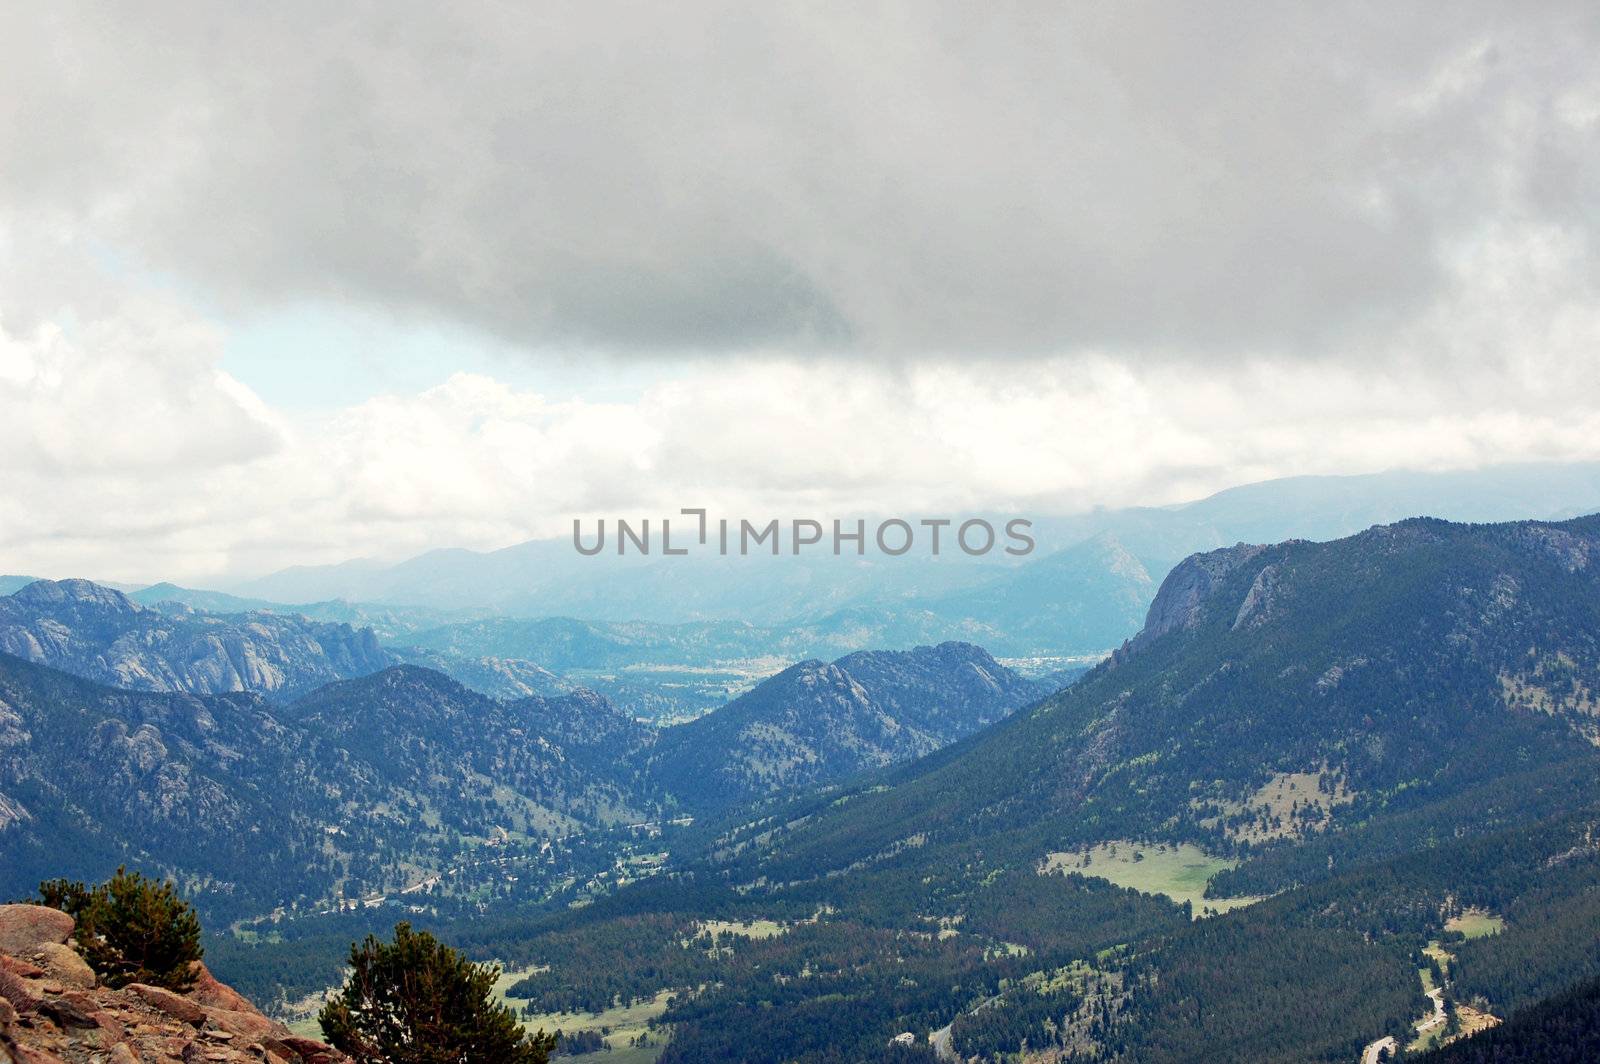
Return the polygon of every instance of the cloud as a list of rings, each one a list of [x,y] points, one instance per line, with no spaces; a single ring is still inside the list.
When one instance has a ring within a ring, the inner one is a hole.
[[[630,357],[701,354],[916,357],[1111,354],[1145,364],[1295,357],[1460,360],[1478,351],[1402,344],[1475,278],[1470,260],[1491,230],[1513,243],[1554,228],[1568,235],[1577,299],[1595,298],[1600,28],[1587,4],[1327,5],[848,5],[381,3],[338,5],[292,1],[271,5],[18,5],[0,28],[0,94],[16,102],[0,120],[0,191],[9,207],[91,235],[145,269],[176,277],[232,313],[316,298],[467,324],[539,351],[603,350]]]
[[[630,402],[560,401],[466,373],[420,393],[382,396],[335,412],[287,419],[228,402],[236,388],[200,359],[167,376],[133,371],[145,360],[111,358],[105,370],[122,383],[119,403],[91,416],[84,406],[100,389],[91,379],[66,375],[64,390],[10,380],[0,385],[5,403],[38,408],[40,420],[7,441],[43,434],[42,422],[64,414],[74,425],[103,424],[80,458],[48,467],[28,459],[2,468],[8,498],[28,500],[0,521],[0,554],[8,570],[138,580],[176,579],[205,584],[293,565],[369,557],[396,559],[438,547],[496,548],[529,539],[567,536],[574,516],[650,516],[694,505],[750,518],[1014,510],[1037,515],[1108,506],[1177,502],[1246,481],[1293,474],[1475,468],[1513,460],[1600,460],[1600,408],[1593,385],[1555,378],[1534,389],[1513,368],[1465,388],[1447,387],[1438,376],[1321,364],[1263,364],[1224,376],[1178,365],[1137,370],[1097,355],[1012,364],[1006,374],[967,364],[908,368],[832,362],[705,363],[664,379]],[[198,388],[224,412],[211,420],[171,418],[181,439],[141,446],[122,409],[166,410],[167,397],[194,397]],[[127,443],[119,465],[105,469],[99,453],[106,441]]]
[[[209,581],[297,564],[564,535],[574,515],[652,514],[690,504],[754,516],[1017,508],[1036,512],[1175,501],[1268,476],[1600,458],[1600,68],[1600,26],[1588,5],[1237,5],[676,5],[284,2],[273,6],[49,3],[0,10],[0,533],[0,568],[58,575]],[[227,342],[255,320],[319,307],[386,324],[371,335],[483,334],[530,358],[592,365],[595,385],[570,398],[468,373],[327,410],[328,402],[270,406],[224,370]],[[617,358],[647,363],[601,402],[599,379]]]

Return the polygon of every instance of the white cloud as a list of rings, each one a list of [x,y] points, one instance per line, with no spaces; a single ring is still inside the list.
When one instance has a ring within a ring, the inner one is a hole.
[[[695,504],[752,517],[1013,508],[1037,513],[1180,500],[1248,480],[1284,475],[1408,468],[1469,468],[1519,459],[1600,459],[1600,409],[1594,385],[1564,396],[1526,386],[1516,370],[1471,395],[1428,373],[1269,365],[1221,375],[1176,366],[1137,372],[1106,358],[901,370],[836,362],[689,365],[629,403],[554,402],[481,376],[459,375],[421,394],[382,397],[327,415],[286,425],[244,403],[231,407],[233,446],[220,419],[160,418],[171,431],[156,444],[121,447],[124,408],[178,412],[170,397],[205,395],[222,409],[237,389],[202,359],[184,364],[188,377],[145,373],[149,361],[136,355],[107,357],[77,395],[70,376],[4,382],[6,401],[38,412],[31,429],[6,429],[18,441],[56,419],[106,428],[48,466],[9,462],[7,497],[29,499],[0,525],[0,554],[7,570],[198,582],[356,556],[398,557],[439,546],[493,547],[567,532],[573,515],[653,514]],[[118,401],[90,415],[107,377],[124,385]],[[129,466],[106,468],[107,440]]]

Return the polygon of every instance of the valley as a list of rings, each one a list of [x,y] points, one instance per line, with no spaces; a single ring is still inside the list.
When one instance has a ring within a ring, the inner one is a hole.
[[[1339,541],[1225,548],[1177,564],[1152,600],[1143,629],[1077,678],[1071,654],[1012,658],[1027,674],[964,642],[806,660],[773,671],[673,664],[681,642],[631,652],[662,659],[595,670],[666,685],[699,674],[733,696],[679,724],[648,721],[575,679],[570,656],[544,690],[494,698],[431,667],[396,661],[298,693],[286,682],[267,692],[129,691],[94,682],[120,638],[180,622],[91,584],[37,588],[7,608],[15,631],[73,631],[51,666],[0,656],[0,704],[6,706],[8,891],[63,869],[47,838],[75,837],[83,871],[158,852],[219,929],[211,953],[231,980],[287,1017],[337,979],[340,953],[352,938],[406,917],[507,968],[498,989],[529,1023],[562,1028],[617,1061],[916,1059],[1184,1061],[1197,1043],[1267,1060],[1355,1060],[1391,1045],[1413,1056],[1506,1019],[1600,968],[1586,925],[1600,873],[1600,766],[1582,693],[1600,682],[1600,529],[1589,520],[1490,526],[1412,520]],[[253,633],[248,617],[192,612],[180,624]],[[426,637],[441,661],[462,661],[455,635]],[[121,618],[115,639],[97,635],[99,610]]]

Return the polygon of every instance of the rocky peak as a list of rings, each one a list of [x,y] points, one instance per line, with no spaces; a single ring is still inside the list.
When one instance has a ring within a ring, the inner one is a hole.
[[[140,690],[194,692],[261,691],[284,699],[330,680],[368,674],[393,663],[394,658],[379,645],[372,630],[265,613],[222,616],[191,612],[178,614],[141,606],[120,592],[82,579],[37,581],[0,600],[0,651],[116,687]]]
[[[294,1036],[287,1028],[260,1013],[248,1000],[218,981],[197,961],[196,984],[184,994],[138,983],[114,990],[100,985],[98,976],[71,946],[74,921],[66,914],[42,905],[0,905],[0,1064],[194,1064],[198,1062],[269,1064],[347,1064],[349,1058],[321,1042]]]
[[[1219,586],[1233,573],[1250,562],[1267,549],[1264,545],[1240,543],[1234,546],[1191,555],[1172,569],[1162,583],[1147,612],[1145,623],[1140,632],[1121,646],[1109,659],[1112,666],[1126,661],[1133,654],[1163,635],[1196,627],[1202,617],[1205,604]],[[1268,605],[1274,574],[1267,577],[1265,586],[1254,587],[1239,608],[1234,623],[1236,628],[1254,617],[1260,618],[1262,608]]]
[[[120,614],[133,614],[141,612],[143,608],[119,591],[84,579],[38,580],[18,590],[11,596],[16,602],[31,606],[43,612],[87,610]]]
[[[1136,647],[1170,632],[1192,628],[1200,620],[1203,605],[1212,593],[1227,577],[1259,555],[1266,547],[1241,543],[1234,546],[1192,555],[1176,566],[1166,577],[1149,609],[1143,631],[1133,640]]]

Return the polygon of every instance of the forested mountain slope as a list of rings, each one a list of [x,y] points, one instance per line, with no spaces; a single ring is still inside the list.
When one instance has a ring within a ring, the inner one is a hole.
[[[856,773],[919,757],[994,722],[1047,692],[994,660],[984,649],[969,644],[949,642],[907,651],[858,652],[829,663],[812,660],[792,666],[719,709],[693,721],[664,730],[642,760],[644,773],[690,808],[712,810],[783,792],[840,781]]]
[[[933,1060],[932,1029],[963,1055],[992,1060],[1028,1048],[1128,1062],[1351,1060],[1382,1035],[1410,1040],[1413,1021],[1431,1009],[1417,974],[1433,941],[1456,954],[1455,989],[1498,1015],[1600,970],[1593,887],[1600,873],[1600,751],[1594,743],[1600,662],[1600,517],[1565,522],[1470,526],[1415,519],[1329,543],[1240,546],[1191,557],[1167,576],[1139,636],[1072,688],[912,764],[818,798],[800,800],[718,834],[670,880],[623,891],[583,914],[496,933],[497,953],[552,965],[525,988],[537,1005],[558,992],[623,998],[703,984],[666,1011],[675,1037],[662,1061]],[[778,920],[784,936],[685,956],[682,944],[708,920]],[[1471,942],[1451,941],[1450,921],[1469,907],[1507,914],[1502,934]],[[912,1047],[889,1049],[896,1032],[912,1032]],[[1190,922],[1205,906],[1235,911]],[[1186,869],[1179,886],[1161,867]],[[1144,885],[1137,895],[1107,880]]]
[[[1523,766],[1594,755],[1600,676],[1600,517],[1564,523],[1464,526],[1429,520],[1403,521],[1336,542],[1241,546],[1194,556],[1168,575],[1139,636],[1078,684],[1033,710],[915,767],[897,785],[812,818],[790,838],[779,835],[761,862],[795,872],[860,860],[914,833],[939,841],[1002,836],[1041,853],[1113,838],[1159,836],[1243,855],[1317,834],[1328,825],[1396,813]],[[1282,808],[1275,786],[1304,788]]]
[[[406,887],[490,839],[537,850],[541,838],[639,817],[626,782],[595,750],[640,740],[639,727],[594,697],[497,703],[429,670],[403,666],[327,686],[283,707],[252,694],[200,695],[133,692],[109,688],[10,656],[0,657],[0,895],[21,896],[46,877],[67,874],[93,879],[124,861],[179,876],[209,911],[234,914]]]

